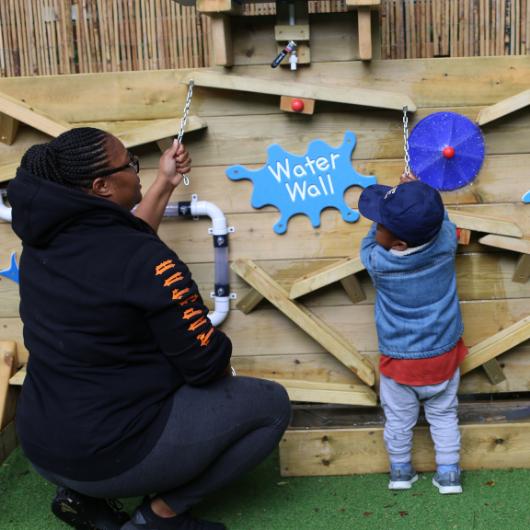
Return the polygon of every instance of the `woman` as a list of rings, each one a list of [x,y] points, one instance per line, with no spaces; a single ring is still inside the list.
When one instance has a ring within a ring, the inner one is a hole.
[[[76,528],[109,530],[222,529],[225,525],[192,519],[189,509],[203,498],[253,467],[275,448],[290,419],[290,404],[283,388],[271,382],[243,377],[228,377],[232,343],[225,334],[211,326],[205,307],[187,266],[155,235],[168,199],[192,163],[186,151],[177,142],[161,156],[157,178],[142,200],[138,162],[114,136],[94,128],[78,128],[64,133],[51,142],[29,148],[8,190],[13,216],[13,229],[24,243],[20,264],[20,311],[24,326],[24,341],[30,353],[27,376],[17,410],[17,426],[21,445],[29,460],[44,477],[61,487],[53,504],[54,513]],[[127,523],[100,498],[148,495]]]

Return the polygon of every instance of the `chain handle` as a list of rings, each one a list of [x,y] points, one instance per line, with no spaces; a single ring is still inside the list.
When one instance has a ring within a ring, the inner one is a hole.
[[[179,132],[177,138],[178,143],[181,144],[183,137],[189,114],[193,93],[194,81],[190,80],[188,87],[188,91],[185,105],[183,115],[181,119]],[[184,174],[183,177],[183,181],[186,186],[188,186],[190,182],[188,176]]]
[[[405,162],[404,175],[408,177],[410,174],[410,165],[409,144],[408,117],[407,113],[408,111],[408,107],[404,105],[403,110],[403,130],[404,152],[404,158]]]

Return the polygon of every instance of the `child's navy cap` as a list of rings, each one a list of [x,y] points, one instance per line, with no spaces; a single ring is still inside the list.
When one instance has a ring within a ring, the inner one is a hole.
[[[418,246],[426,243],[435,237],[440,230],[444,217],[444,207],[439,192],[430,186],[417,180],[391,187],[377,184],[367,187],[361,194],[358,207],[363,216],[384,226],[400,239],[406,242],[411,246]]]

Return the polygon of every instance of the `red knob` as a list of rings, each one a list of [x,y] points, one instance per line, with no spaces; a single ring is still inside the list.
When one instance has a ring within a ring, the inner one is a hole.
[[[450,159],[454,157],[455,155],[455,149],[451,146],[446,146],[442,151],[443,156],[448,159]]]
[[[303,100],[299,99],[293,99],[291,102],[291,109],[295,112],[302,112],[304,109],[304,104]]]

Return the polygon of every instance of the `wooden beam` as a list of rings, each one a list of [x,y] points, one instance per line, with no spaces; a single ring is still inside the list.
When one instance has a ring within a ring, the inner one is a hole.
[[[460,367],[461,373],[463,375],[477,367],[505,352],[517,345],[530,338],[530,316],[528,316],[500,331],[470,348],[468,354],[465,358]]]
[[[478,239],[481,244],[525,254],[530,254],[530,240],[510,237],[506,237],[498,235],[489,234]]]
[[[372,365],[351,343],[318,317],[301,305],[289,300],[287,291],[276,282],[251,260],[238,260],[232,263],[232,269],[255,289],[270,301],[273,305],[302,329],[325,349],[334,356],[359,377],[366,385],[373,386],[375,382],[375,371]]]
[[[370,388],[364,385],[354,384],[313,381],[294,380],[276,378],[272,379],[285,387],[292,401],[341,404],[363,406],[377,406],[377,394]]]
[[[129,148],[151,142],[155,142],[164,138],[177,136],[180,128],[180,118],[171,119],[151,120],[144,125],[127,131],[114,134],[123,142],[125,148]],[[197,116],[190,115],[184,132],[190,132],[206,128],[207,124],[205,120]]]
[[[359,7],[357,11],[358,21],[359,56],[360,59],[364,61],[368,61],[372,59],[372,52],[371,11],[370,7]]]
[[[525,254],[520,257],[517,263],[512,279],[514,282],[521,283],[526,283],[530,276],[530,255]]]
[[[19,125],[19,121],[4,113],[0,113],[0,141],[8,145],[12,145],[14,142],[18,131]]]
[[[381,2],[381,0],[346,0],[346,5],[348,9],[353,9],[361,7],[371,7],[376,8],[380,6]]]
[[[66,131],[71,129],[71,125],[61,120],[58,120],[50,117],[43,112],[36,109],[19,100],[4,93],[0,93],[0,111],[14,119],[26,124],[51,136],[56,137]]]
[[[484,108],[480,111],[476,120],[479,125],[484,125],[530,105],[530,89],[529,89],[502,100],[495,104]]]
[[[383,426],[335,429],[290,429],[286,431],[280,443],[280,471],[283,476],[309,476],[342,475],[388,472],[388,458],[383,439]],[[530,422],[471,424],[459,425],[462,436],[461,465],[464,470],[520,468],[530,468]],[[412,462],[416,470],[422,472],[435,470],[434,450],[428,427],[423,426],[415,428]]]
[[[232,14],[239,14],[241,11],[241,6],[242,2],[239,0],[196,0],[196,8],[198,12],[210,15],[211,14],[221,13]]]
[[[250,289],[246,295],[239,300],[236,306],[238,310],[242,311],[244,314],[248,314],[265,298],[259,292],[254,289]]]
[[[6,424],[12,420],[14,415],[14,401],[10,393],[10,386],[9,381],[14,371],[16,362],[16,343],[13,341],[1,341],[0,344],[0,429],[6,426]]]
[[[225,14],[213,15],[210,19],[211,27],[210,31],[213,50],[212,51],[213,55],[212,59],[214,65],[228,67],[233,65],[233,46],[231,32],[231,21],[229,16]]]
[[[303,295],[314,291],[324,286],[334,283],[365,269],[359,257],[348,257],[333,263],[314,272],[303,276],[292,284],[289,294],[289,298],[295,299]]]
[[[275,36],[275,41],[290,41],[292,40],[298,43],[301,41],[306,41],[310,40],[310,28],[309,24],[297,24],[292,26],[287,24],[280,24],[274,26]]]
[[[503,382],[507,379],[501,366],[497,359],[491,359],[483,364],[482,367],[491,383],[495,385],[499,384]]]
[[[337,87],[307,84],[298,82],[291,82],[262,79],[252,77],[227,74],[216,72],[202,72],[196,71],[186,76],[184,82],[189,82],[192,78],[197,86],[208,87],[218,89],[239,91],[263,94],[280,95],[307,98],[324,101],[328,101],[361,106],[391,109],[402,111],[403,106],[407,106],[412,113],[416,110],[416,105],[406,94],[353,87]]]
[[[27,374],[26,365],[23,365],[21,368],[14,373],[9,380],[9,384],[12,386],[22,386],[24,382],[25,378]]]
[[[352,303],[358,303],[366,299],[366,296],[362,287],[362,286],[355,275],[351,275],[347,277],[340,280],[342,286],[346,292]]]
[[[458,227],[476,231],[515,237],[520,238],[523,236],[523,232],[519,226],[510,220],[492,217],[480,216],[457,210],[448,209],[447,211],[450,218]]]

